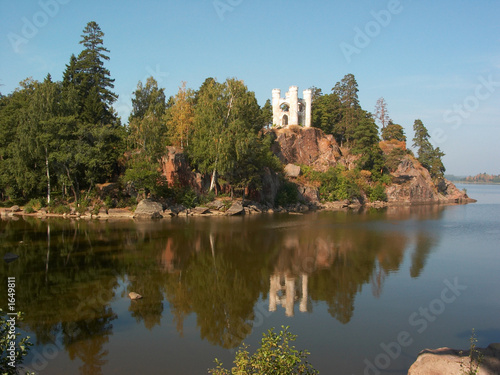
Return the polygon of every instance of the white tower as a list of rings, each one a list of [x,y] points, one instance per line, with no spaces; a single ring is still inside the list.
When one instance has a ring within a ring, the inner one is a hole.
[[[273,117],[273,121],[272,125],[275,126],[280,126],[281,122],[280,109],[281,89],[273,89],[272,92],[272,97]]]
[[[290,86],[289,91],[285,94],[285,98],[281,98],[281,89],[272,89],[273,124],[273,126],[280,127],[284,127],[290,125],[299,125],[307,127],[311,126],[312,91],[309,89],[303,91],[304,99],[298,98],[298,86]]]

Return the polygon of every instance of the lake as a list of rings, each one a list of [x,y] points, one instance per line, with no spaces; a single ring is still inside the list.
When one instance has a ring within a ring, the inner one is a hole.
[[[453,206],[427,205],[355,212],[315,212],[302,215],[266,214],[242,217],[178,218],[155,221],[81,221],[23,218],[0,221],[1,256],[10,251],[21,256],[12,263],[1,262],[0,306],[6,311],[7,277],[16,277],[16,309],[26,313],[22,327],[35,344],[24,364],[42,374],[206,374],[216,357],[230,368],[237,347],[248,343],[252,352],[257,348],[264,332],[273,327],[289,326],[292,333],[299,335],[294,346],[310,351],[309,361],[323,374],[405,374],[421,349],[447,346],[466,349],[474,327],[481,347],[500,340],[500,185],[461,185],[478,203]],[[131,301],[127,295],[132,291],[142,294],[144,299]]]

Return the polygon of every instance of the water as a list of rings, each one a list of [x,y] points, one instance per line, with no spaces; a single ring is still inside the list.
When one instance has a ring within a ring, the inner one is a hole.
[[[16,277],[16,308],[25,313],[23,328],[36,343],[25,363],[40,374],[204,374],[217,356],[229,368],[236,349],[243,341],[255,350],[264,332],[273,327],[287,326],[297,335],[296,348],[310,350],[309,359],[322,374],[405,374],[421,349],[445,346],[467,349],[472,327],[476,330],[480,347],[500,340],[500,275],[500,186],[465,185],[469,195],[479,202],[463,206],[419,206],[358,213],[344,212],[324,212],[302,215],[260,215],[237,218],[198,218],[155,221],[117,221],[113,222],[25,219],[0,221],[0,247],[2,255],[9,251],[20,255],[19,259],[9,264],[1,261],[0,307],[6,308],[6,277]],[[143,294],[143,300],[130,301],[126,295],[131,291]]]

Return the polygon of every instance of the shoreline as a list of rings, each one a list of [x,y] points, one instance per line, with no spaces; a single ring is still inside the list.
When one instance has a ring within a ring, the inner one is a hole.
[[[140,202],[136,210],[132,211],[129,207],[123,208],[100,209],[98,214],[92,214],[89,209],[83,214],[75,212],[61,214],[48,212],[44,209],[30,213],[25,213],[22,206],[0,207],[0,218],[25,217],[32,217],[41,219],[48,218],[58,218],[82,220],[133,219],[166,219],[174,217],[205,217],[238,216],[281,213],[286,214],[303,214],[309,212],[334,211],[358,211],[362,209],[382,209],[394,207],[441,206],[463,205],[478,202],[471,198],[433,201],[413,202],[406,201],[392,202],[375,201],[362,204],[358,202],[342,201],[328,202],[308,205],[299,203],[292,206],[273,208],[251,201],[247,201],[242,205],[241,200],[232,200],[230,206],[224,206],[223,200],[218,199],[205,205],[189,208],[180,205],[168,206],[164,209],[160,203],[146,199]],[[145,205],[156,204],[155,208],[141,208],[141,202]]]

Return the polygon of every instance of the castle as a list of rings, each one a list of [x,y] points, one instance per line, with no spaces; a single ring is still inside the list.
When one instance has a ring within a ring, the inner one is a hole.
[[[298,86],[290,86],[285,98],[281,98],[281,89],[276,89],[272,90],[273,123],[273,126],[280,127],[285,127],[289,125],[300,125],[306,127],[311,127],[311,121],[312,91],[309,89],[303,91],[303,99],[298,98]]]

